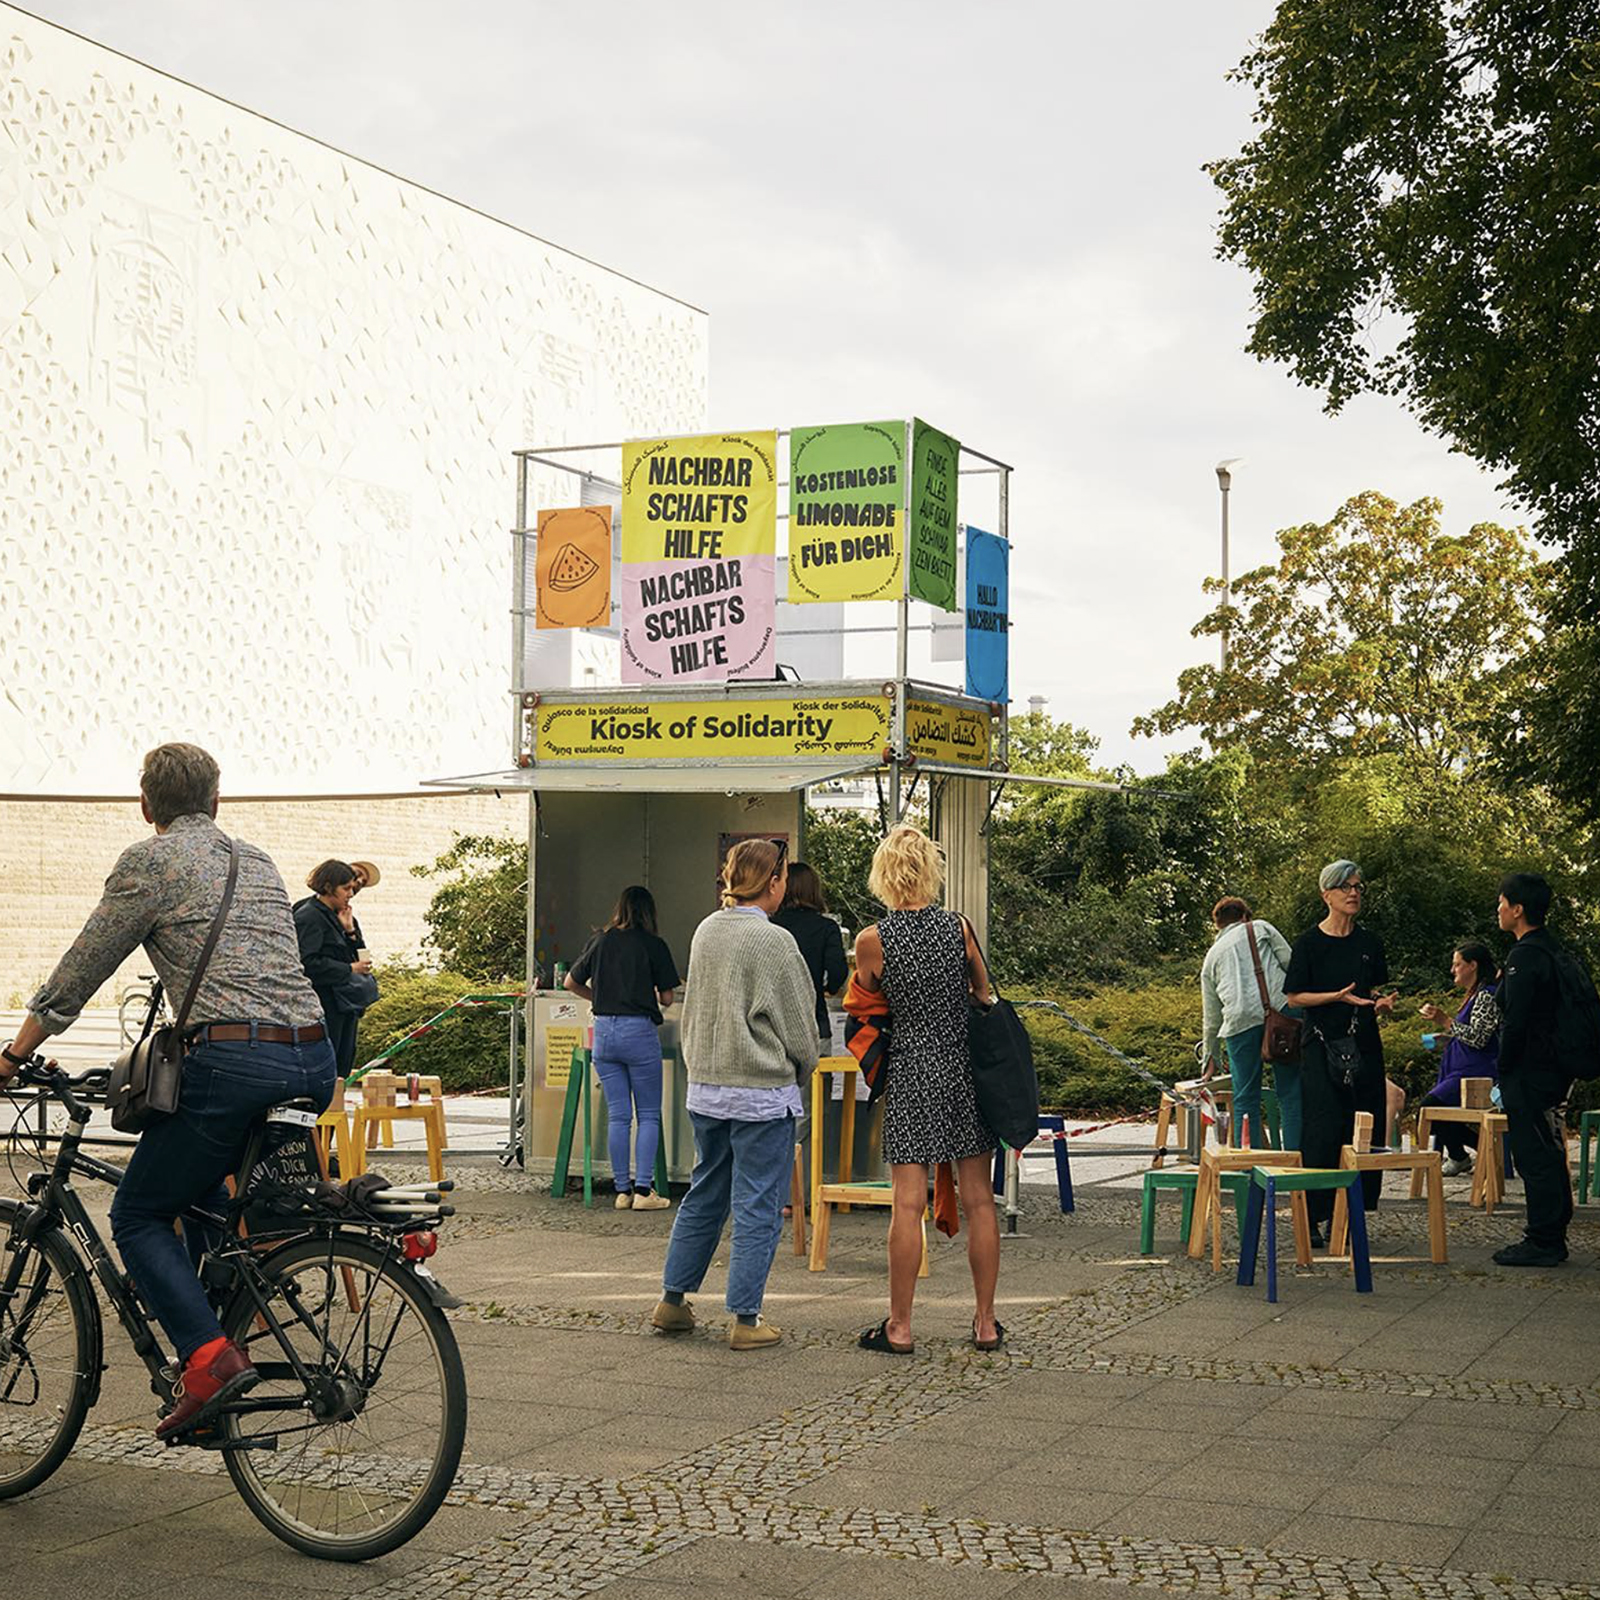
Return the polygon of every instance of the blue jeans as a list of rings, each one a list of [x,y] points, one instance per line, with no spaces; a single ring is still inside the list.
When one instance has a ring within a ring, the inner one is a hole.
[[[733,1315],[758,1315],[781,1233],[782,1212],[792,1172],[795,1120],[792,1115],[761,1122],[713,1119],[690,1111],[698,1155],[690,1186],[675,1218],[663,1274],[664,1291],[689,1294],[698,1290],[710,1265],[731,1209],[733,1218],[733,1239],[729,1257],[726,1307]]]
[[[594,1020],[593,1064],[606,1097],[608,1117],[608,1151],[616,1188],[650,1190],[661,1136],[663,1071],[659,1036],[650,1018],[638,1016],[597,1016]],[[637,1147],[630,1181],[630,1136],[635,1113],[638,1121]]]
[[[1227,1054],[1232,1085],[1232,1137],[1235,1147],[1241,1144],[1241,1130],[1245,1117],[1249,1118],[1252,1146],[1258,1149],[1266,1147],[1261,1120],[1262,1052],[1264,1024],[1222,1039]]]
[[[186,1056],[178,1111],[157,1119],[143,1132],[113,1199],[110,1216],[114,1241],[139,1293],[172,1342],[181,1362],[222,1331],[195,1271],[205,1240],[191,1236],[181,1241],[172,1228],[174,1220],[191,1204],[219,1209],[227,1202],[221,1180],[237,1169],[249,1131],[265,1109],[303,1095],[324,1109],[332,1097],[335,1073],[333,1050],[325,1040],[299,1045],[246,1041],[197,1045]]]

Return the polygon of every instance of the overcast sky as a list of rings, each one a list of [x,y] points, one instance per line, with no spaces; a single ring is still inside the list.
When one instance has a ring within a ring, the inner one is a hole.
[[[1235,149],[1249,129],[1250,93],[1223,78],[1273,13],[1269,0],[1126,0],[1110,6],[1043,0],[729,4],[527,0],[442,6],[435,0],[28,0],[24,8],[706,308],[711,314],[710,424],[746,428],[917,414],[1013,466],[1013,705],[1033,694],[1100,737],[1105,758],[1156,770],[1165,747],[1128,737],[1130,719],[1170,697],[1178,671],[1207,652],[1188,632],[1206,606],[1199,584],[1219,566],[1216,460],[1237,455],[1232,522],[1235,574],[1270,558],[1276,528],[1328,516],[1351,494],[1373,487],[1403,500],[1440,494],[1449,524],[1520,519],[1485,476],[1385,401],[1360,400],[1335,421],[1287,376],[1244,355],[1250,288],[1242,273],[1213,259],[1216,195],[1200,164]],[[962,516],[991,527],[990,507],[971,497]]]

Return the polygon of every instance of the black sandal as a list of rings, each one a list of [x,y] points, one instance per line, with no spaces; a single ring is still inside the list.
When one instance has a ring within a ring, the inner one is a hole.
[[[897,1345],[890,1340],[887,1333],[887,1320],[859,1335],[858,1344],[861,1348],[879,1353],[900,1356],[908,1356],[914,1353],[914,1343],[909,1345]]]
[[[1001,1348],[1005,1340],[1006,1330],[1002,1323],[996,1318],[995,1323],[995,1338],[991,1341],[983,1341],[978,1338],[976,1330],[976,1321],[974,1320],[971,1342],[975,1349],[981,1352],[994,1352]]]

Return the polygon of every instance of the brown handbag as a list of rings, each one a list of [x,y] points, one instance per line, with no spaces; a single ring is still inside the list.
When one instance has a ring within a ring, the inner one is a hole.
[[[118,1057],[112,1065],[107,1098],[114,1129],[126,1133],[141,1133],[157,1116],[176,1112],[179,1104],[187,1020],[233,900],[241,857],[237,839],[230,841],[230,859],[223,895],[175,1023],[151,1029],[129,1050]]]
[[[1262,1058],[1265,1062],[1292,1065],[1301,1061],[1303,1023],[1276,1010],[1271,1004],[1252,920],[1247,918],[1245,925],[1264,1014]]]

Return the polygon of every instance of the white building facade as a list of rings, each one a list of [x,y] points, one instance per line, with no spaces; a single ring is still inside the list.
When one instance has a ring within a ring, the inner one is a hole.
[[[275,852],[292,890],[325,855],[378,859],[386,879],[361,905],[369,940],[381,954],[415,948],[428,887],[403,869],[444,849],[453,830],[520,832],[523,808],[486,797],[426,797],[419,780],[492,765],[509,743],[511,451],[520,445],[693,431],[706,423],[707,317],[697,309],[29,16],[0,4],[0,582],[7,622],[0,643],[0,1008],[38,981],[93,902],[106,869],[141,827],[133,801],[141,752],[172,737],[204,743],[222,762],[225,796],[252,803],[224,817]]]

